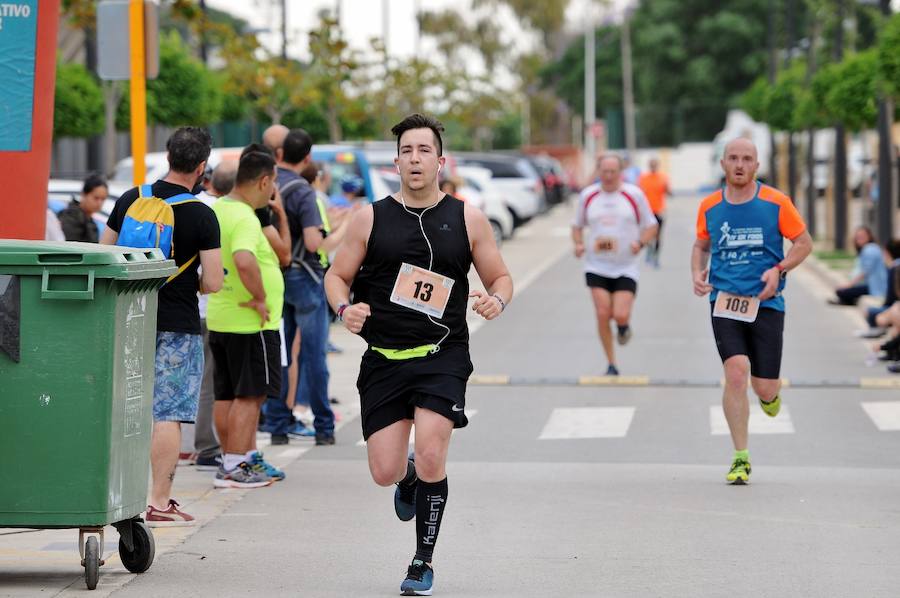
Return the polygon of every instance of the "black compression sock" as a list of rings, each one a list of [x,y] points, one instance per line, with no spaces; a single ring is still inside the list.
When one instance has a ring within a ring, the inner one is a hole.
[[[629,330],[630,325],[629,324],[626,324],[622,325],[618,325],[618,331],[620,334],[625,332]]]
[[[410,459],[407,464],[407,470],[406,474],[404,478],[398,482],[401,485],[408,486],[416,482],[417,478],[415,466],[414,461]]]
[[[437,539],[448,494],[447,478],[437,482],[426,482],[419,480],[416,492],[416,522],[417,548],[415,558],[420,559],[426,562],[431,562],[434,548]]]

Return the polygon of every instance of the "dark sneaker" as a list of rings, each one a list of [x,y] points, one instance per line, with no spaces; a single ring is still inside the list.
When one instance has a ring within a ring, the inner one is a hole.
[[[222,463],[222,459],[220,455],[208,456],[201,455],[196,458],[195,466],[198,471],[208,471],[217,470]]]
[[[619,372],[616,366],[611,364],[610,363],[607,370],[605,375],[608,376],[619,376]]]
[[[318,446],[335,445],[335,436],[332,434],[323,434],[315,433],[315,444]]]
[[[271,434],[271,438],[270,441],[271,445],[275,446],[282,445],[288,445],[289,441],[288,435],[284,434]]]
[[[416,503],[416,491],[418,479],[409,484],[397,483],[394,496],[395,513],[401,521],[410,521],[415,517],[416,511],[415,507]],[[414,461],[411,457],[409,461]]]
[[[189,526],[194,525],[195,521],[194,517],[179,510],[179,503],[170,498],[168,506],[165,510],[161,510],[157,509],[151,505],[148,505],[145,515],[145,521],[149,527],[170,527]]]
[[[273,480],[271,481],[279,481],[285,479],[285,473],[271,464],[264,460],[262,452],[256,451],[252,453],[252,454],[249,464],[252,470],[264,474]]]
[[[620,327],[617,334],[617,340],[619,345],[624,345],[628,343],[632,336],[632,330],[630,326],[625,326],[624,328]]]
[[[886,367],[887,367],[887,371],[891,373],[900,373],[900,361],[897,362],[888,364]]]
[[[432,567],[427,563],[419,559],[414,559],[408,568],[407,575],[401,585],[401,595],[408,596],[432,596],[434,573]]]
[[[235,469],[229,472],[224,471],[224,467],[220,467],[214,480],[214,487],[219,488],[258,488],[267,486],[272,484],[273,480],[264,474],[254,470],[245,462],[241,462]]]

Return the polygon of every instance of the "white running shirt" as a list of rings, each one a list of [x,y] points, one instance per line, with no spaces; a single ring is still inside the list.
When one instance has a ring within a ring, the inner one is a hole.
[[[598,182],[585,188],[580,195],[573,223],[576,228],[588,228],[585,238],[584,268],[586,272],[609,278],[627,277],[635,281],[639,278],[639,254],[635,255],[631,252],[631,243],[639,241],[641,232],[647,228],[656,225],[657,221],[644,194],[637,186],[624,182],[616,192],[605,192]],[[610,242],[603,239],[615,240],[612,249]],[[598,251],[598,241],[601,247]]]

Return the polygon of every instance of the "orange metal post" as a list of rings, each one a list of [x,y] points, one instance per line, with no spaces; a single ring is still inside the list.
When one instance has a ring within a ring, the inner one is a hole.
[[[144,13],[144,0],[130,0],[129,11],[130,67],[130,110],[134,185],[143,185],[146,174],[145,156],[146,152],[146,99],[145,70]]]

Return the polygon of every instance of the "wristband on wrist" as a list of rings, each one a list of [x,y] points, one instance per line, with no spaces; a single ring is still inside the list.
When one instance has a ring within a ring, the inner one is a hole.
[[[336,315],[339,321],[343,321],[343,316],[344,312],[349,305],[346,303],[340,303],[337,308]]]
[[[490,295],[495,298],[500,303],[501,307],[501,313],[505,310],[506,304],[500,296],[496,293]]]

